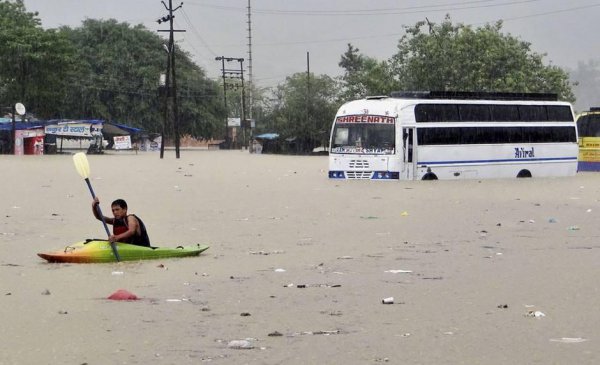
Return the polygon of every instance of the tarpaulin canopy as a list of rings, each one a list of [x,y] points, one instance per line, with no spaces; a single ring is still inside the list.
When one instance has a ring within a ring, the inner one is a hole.
[[[53,119],[49,120],[30,122],[23,122],[17,121],[14,128],[18,130],[28,129],[45,128],[45,133],[51,135],[70,138],[75,137],[91,138],[95,133],[100,132],[104,135],[111,137],[116,136],[134,135],[143,132],[142,129],[106,121],[93,119],[89,120]],[[1,118],[0,123],[0,131],[12,131],[12,121],[7,118]]]
[[[103,134],[112,136],[119,135],[117,136],[126,135],[133,135],[142,132],[142,129],[128,126],[120,124],[109,122],[104,122],[102,130]]]
[[[15,125],[15,129],[18,130],[34,129],[43,128],[44,126],[43,124],[35,122],[36,123],[26,122],[16,122]],[[0,131],[12,131],[12,123],[0,123]]]
[[[259,139],[272,140],[279,138],[279,134],[275,133],[266,133],[264,134],[258,135],[253,138]]]

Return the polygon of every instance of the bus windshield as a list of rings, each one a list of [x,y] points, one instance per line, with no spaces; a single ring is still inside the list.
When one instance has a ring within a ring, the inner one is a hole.
[[[334,129],[331,144],[331,153],[382,154],[394,154],[395,150],[395,128],[394,124],[345,123],[337,123]]]

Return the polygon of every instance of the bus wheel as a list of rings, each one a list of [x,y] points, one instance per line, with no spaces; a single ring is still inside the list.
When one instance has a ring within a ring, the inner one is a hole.
[[[427,172],[424,176],[423,174],[422,180],[438,180],[438,178],[435,174],[431,172]]]
[[[531,178],[532,176],[530,171],[525,169],[518,172],[520,173],[517,174],[517,178]]]

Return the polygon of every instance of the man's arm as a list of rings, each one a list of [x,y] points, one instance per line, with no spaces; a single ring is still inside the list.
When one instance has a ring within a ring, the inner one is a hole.
[[[94,215],[96,219],[100,220],[104,220],[107,224],[112,224],[114,223],[114,219],[106,216],[101,217],[97,208],[100,202],[99,201],[98,197],[97,197],[93,200],[92,205],[92,210]]]

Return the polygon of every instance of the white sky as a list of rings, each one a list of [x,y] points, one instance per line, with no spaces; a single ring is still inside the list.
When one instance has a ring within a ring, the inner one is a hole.
[[[412,25],[425,18],[434,23],[440,23],[446,14],[450,14],[453,22],[478,26],[501,19],[505,21],[503,31],[531,43],[534,51],[547,54],[544,62],[575,69],[578,61],[600,59],[600,48],[596,43],[600,30],[600,1],[586,0],[408,0],[402,1],[380,0],[251,0],[253,82],[262,87],[275,85],[294,73],[307,71],[307,52],[310,52],[310,71],[318,74],[339,75],[342,71],[337,64],[347,48],[347,43],[351,43],[365,55],[383,60],[396,53],[397,40],[404,34],[403,25]],[[214,60],[216,56],[248,58],[248,18],[247,14],[248,0],[184,0],[183,7],[175,13],[176,29],[186,29],[187,33],[176,33],[176,42],[191,54],[198,65],[205,69],[210,77],[219,78],[221,63]],[[133,24],[144,24],[149,30],[168,29],[168,24],[157,25],[156,20],[167,13],[160,0],[24,0],[28,11],[38,11],[44,28],[53,28],[63,25],[78,27],[85,18],[104,19],[113,18]],[[173,7],[178,6],[182,0],[173,0]]]

